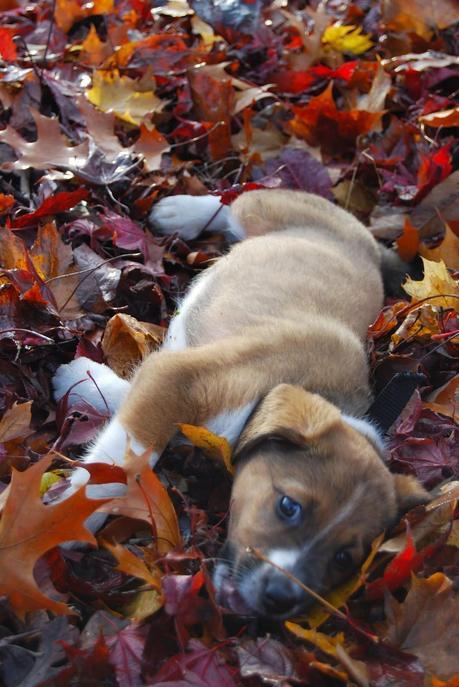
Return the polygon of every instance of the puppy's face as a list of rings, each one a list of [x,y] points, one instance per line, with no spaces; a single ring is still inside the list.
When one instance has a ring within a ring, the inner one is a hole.
[[[394,520],[401,509],[426,500],[427,494],[415,481],[392,476],[385,466],[374,443],[344,421],[338,409],[320,397],[288,385],[280,385],[269,394],[241,437],[239,448],[242,454],[233,489],[228,539],[223,552],[228,561],[217,566],[215,578],[217,589],[224,597],[223,589],[234,587],[245,604],[258,614],[281,619],[301,612],[312,600],[306,592],[276,567],[257,558],[249,549],[257,549],[268,559],[314,590],[322,594],[348,577],[362,562],[372,540]]]

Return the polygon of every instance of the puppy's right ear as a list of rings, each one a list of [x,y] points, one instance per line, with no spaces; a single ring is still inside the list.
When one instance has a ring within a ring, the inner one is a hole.
[[[429,493],[413,475],[393,474],[397,502],[400,514],[404,513],[418,505],[423,505],[427,503],[432,499]]]
[[[235,459],[253,448],[264,440],[276,438],[287,441],[302,448],[307,444],[316,442],[325,434],[341,423],[341,414],[339,409],[320,396],[306,391],[302,387],[286,384],[279,384],[262,401],[249,421],[241,435],[235,451]]]

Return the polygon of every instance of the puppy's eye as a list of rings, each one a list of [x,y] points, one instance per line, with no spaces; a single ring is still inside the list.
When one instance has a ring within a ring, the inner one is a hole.
[[[286,522],[290,524],[297,524],[301,518],[302,512],[302,505],[295,501],[288,496],[285,495],[278,498],[276,511],[279,517]]]
[[[339,549],[334,555],[333,563],[341,570],[344,571],[351,569],[353,565],[353,559],[351,553],[346,549]]]

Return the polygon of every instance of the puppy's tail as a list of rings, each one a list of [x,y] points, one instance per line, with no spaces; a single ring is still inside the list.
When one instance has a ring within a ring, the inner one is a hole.
[[[387,296],[398,297],[402,297],[406,295],[402,288],[402,285],[408,276],[415,280],[422,279],[422,267],[420,259],[416,259],[408,263],[402,260],[395,250],[380,243],[378,244],[381,258],[381,268],[385,292]]]

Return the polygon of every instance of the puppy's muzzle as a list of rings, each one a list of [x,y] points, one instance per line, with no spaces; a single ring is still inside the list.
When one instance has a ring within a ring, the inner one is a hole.
[[[282,617],[291,615],[298,606],[304,601],[302,591],[298,585],[293,582],[281,573],[268,576],[265,580],[260,595],[259,601],[263,608],[266,615],[274,617]]]

